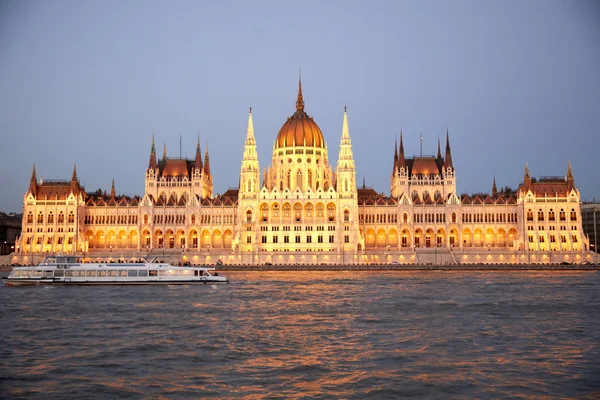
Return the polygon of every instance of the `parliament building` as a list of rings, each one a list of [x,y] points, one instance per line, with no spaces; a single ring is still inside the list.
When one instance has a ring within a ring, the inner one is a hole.
[[[449,135],[447,131],[443,153],[438,139],[437,156],[406,157],[402,137],[391,155],[389,196],[358,184],[348,119],[345,109],[335,167],[330,163],[328,147],[320,128],[306,112],[300,80],[295,111],[282,126],[274,142],[271,165],[261,171],[250,108],[238,189],[214,196],[208,148],[203,156],[198,142],[194,159],[168,157],[165,149],[158,159],[153,137],[145,179],[144,195],[132,197],[117,195],[113,184],[110,192],[86,192],[81,185],[75,167],[70,181],[38,180],[34,166],[28,190],[24,196],[22,232],[16,244],[15,261],[34,262],[46,253],[75,253],[94,260],[135,260],[148,254],[179,259],[197,264],[214,264],[219,257],[225,263],[241,265],[276,264],[380,264],[537,263],[582,262],[589,258],[589,241],[582,231],[580,198],[569,163],[565,177],[532,178],[525,162],[523,182],[515,189],[497,190],[494,179],[491,193],[464,195],[457,194],[457,172],[453,165]]]

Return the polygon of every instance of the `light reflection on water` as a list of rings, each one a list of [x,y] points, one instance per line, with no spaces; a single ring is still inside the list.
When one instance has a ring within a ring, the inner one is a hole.
[[[599,272],[377,272],[228,272],[231,284],[222,286],[195,285],[183,287],[110,287],[0,288],[0,375],[1,397],[52,398],[141,398],[262,397],[425,398],[599,397],[600,389],[600,276]]]

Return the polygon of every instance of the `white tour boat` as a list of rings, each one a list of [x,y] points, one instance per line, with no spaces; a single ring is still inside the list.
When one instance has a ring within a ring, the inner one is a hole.
[[[82,262],[81,257],[71,256],[49,256],[36,266],[13,267],[8,277],[1,278],[6,286],[37,285],[134,285],[163,284],[172,285],[176,284],[217,283],[228,283],[228,277],[219,276],[215,269],[210,267],[174,266],[167,263],[156,262],[156,258],[137,263],[94,263]]]

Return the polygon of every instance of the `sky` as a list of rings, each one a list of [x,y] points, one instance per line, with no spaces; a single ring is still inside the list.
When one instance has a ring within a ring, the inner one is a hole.
[[[261,170],[270,165],[274,140],[287,117],[294,113],[300,69],[306,110],[321,128],[329,149],[329,162],[336,168],[345,105],[347,109],[358,182],[388,195],[394,145],[402,129],[406,156],[419,155],[419,136],[423,134],[423,154],[436,154],[438,137],[444,142],[448,127],[459,193],[490,192],[494,176],[499,187],[519,187],[527,161],[532,176],[565,176],[569,160],[583,201],[600,201],[598,157],[600,150],[600,3],[596,1],[350,1],[79,1],[0,1],[0,179],[0,210],[20,213],[34,164],[39,179],[71,179],[74,164],[86,191],[110,190],[113,178],[117,194],[142,195],[153,133],[159,158],[165,144],[168,156],[177,157],[181,155],[193,159],[199,133],[203,153],[208,145],[215,195],[238,186],[249,109],[251,105]]]

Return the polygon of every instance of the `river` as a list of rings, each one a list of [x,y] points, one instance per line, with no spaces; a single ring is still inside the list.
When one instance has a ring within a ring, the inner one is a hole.
[[[100,398],[357,398],[591,398],[600,398],[600,271],[501,271],[253,272],[230,272],[230,285],[152,286],[128,287],[1,287],[0,292],[0,398]]]

